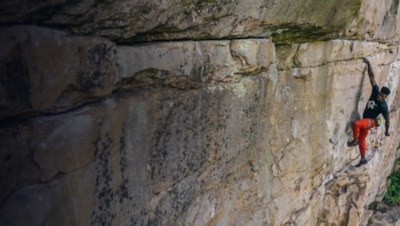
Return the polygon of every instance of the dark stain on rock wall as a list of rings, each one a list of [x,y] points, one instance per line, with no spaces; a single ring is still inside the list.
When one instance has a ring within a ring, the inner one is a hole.
[[[22,51],[18,45],[11,51],[12,55],[7,57],[4,62],[0,66],[0,81],[3,86],[5,92],[5,96],[8,102],[13,103],[13,107],[20,109],[32,108],[30,101],[30,93],[31,89],[30,84],[30,79],[27,64],[24,58],[22,57],[23,55]],[[0,104],[0,112],[2,107]]]
[[[127,154],[125,137],[124,136],[125,126],[122,131],[123,136],[121,136],[120,141],[120,157],[119,166],[122,179],[122,181],[118,187],[116,193],[117,194],[119,203],[121,204],[125,201],[131,202],[133,199],[129,192],[128,178],[125,174],[128,166],[126,153]]]
[[[390,8],[389,12],[393,14],[393,15],[397,15],[398,11],[398,8],[400,0],[393,0],[393,1]]]
[[[244,164],[256,141],[259,128],[259,118],[265,109],[262,95],[264,82],[256,77],[253,84],[259,84],[258,88],[248,90],[244,97],[239,97],[227,87],[223,86],[211,93],[204,89],[191,91],[190,95],[185,92],[166,102],[160,102],[158,108],[160,112],[164,112],[164,117],[159,119],[157,129],[154,136],[154,148],[151,152],[149,163],[152,183],[157,184],[158,188],[153,193],[157,195],[166,192],[165,196],[160,199],[155,210],[145,209],[141,212],[147,214],[152,213],[153,218],[149,220],[149,225],[162,225],[175,224],[181,215],[186,212],[195,197],[200,191],[201,183],[207,183],[209,187],[216,185],[226,178],[230,171],[239,165]],[[210,166],[213,170],[202,179],[197,181],[198,177]],[[242,142],[237,142],[236,137],[241,137]],[[196,178],[196,181],[191,181],[191,178]],[[243,158],[237,157],[243,154]]]
[[[201,166],[204,156],[200,133],[204,126],[204,118],[205,111],[201,110],[207,108],[206,103],[202,101],[202,95],[195,95],[187,99],[174,101],[173,106],[169,108],[168,103],[162,103],[161,109],[168,112],[167,117],[159,121],[159,125],[155,135],[155,148],[151,155],[151,176],[152,180],[160,181],[178,180],[190,173],[194,172]],[[173,172],[163,170],[168,164]],[[173,159],[178,159],[171,166]],[[193,150],[199,150],[194,153]]]
[[[99,89],[104,89],[106,84],[105,83],[109,82],[109,76],[110,70],[114,65],[112,62],[115,52],[109,49],[114,47],[111,47],[106,44],[98,44],[87,50],[81,48],[77,51],[83,56],[85,56],[81,63],[81,70],[77,72],[76,77],[76,81],[80,89],[86,91],[93,91]]]
[[[114,200],[114,193],[112,189],[112,176],[111,163],[109,162],[110,154],[110,147],[113,142],[110,137],[110,136],[107,132],[103,137],[100,133],[94,144],[95,148],[95,165],[96,163],[95,169],[97,174],[95,182],[95,187],[94,196],[95,198],[94,209],[91,216],[91,225],[112,225],[112,222],[116,215],[113,208],[112,204]]]
[[[194,177],[187,179],[183,182],[176,185],[169,189],[167,196],[160,200],[154,212],[155,217],[150,219],[147,225],[177,225],[177,221],[188,209],[195,198],[200,189]]]

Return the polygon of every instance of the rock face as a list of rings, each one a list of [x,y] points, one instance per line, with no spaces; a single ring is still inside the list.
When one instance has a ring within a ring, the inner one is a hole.
[[[108,95],[113,91],[113,83],[116,79],[116,53],[116,47],[114,43],[98,38],[70,37],[64,33],[53,30],[29,26],[2,27],[1,43],[3,43],[1,54],[1,98],[2,106],[0,117],[11,116],[36,112],[55,112],[62,111],[79,106],[91,99],[95,100]]]
[[[376,211],[373,216],[369,219],[369,223],[372,225],[399,225],[400,223],[400,218],[399,220],[400,213],[400,209],[398,205],[388,205],[383,203],[379,203],[374,209]]]
[[[306,0],[283,3],[276,1],[105,1],[59,1],[19,4],[8,2],[0,3],[0,119],[0,201],[0,221],[8,225],[367,225],[374,210],[370,205],[381,200],[387,185],[386,177],[392,172],[400,143],[399,30],[397,25],[399,8],[398,0],[374,1],[318,1]],[[392,91],[387,100],[390,111],[390,137],[384,137],[384,126],[371,130],[367,142],[369,163],[359,168],[354,167],[359,157],[358,148],[347,148],[346,143],[351,135],[350,121],[360,118],[371,91],[363,56],[371,61],[378,84],[388,86]]]

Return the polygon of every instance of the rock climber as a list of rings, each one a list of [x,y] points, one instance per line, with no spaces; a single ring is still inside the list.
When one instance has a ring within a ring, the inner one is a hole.
[[[385,100],[390,93],[390,89],[387,87],[382,87],[380,91],[378,85],[376,84],[374,72],[368,59],[363,58],[363,62],[366,63],[367,67],[368,74],[372,88],[372,92],[370,97],[366,105],[365,109],[363,113],[363,118],[359,120],[355,120],[352,124],[353,136],[353,140],[348,142],[347,145],[350,147],[354,146],[359,145],[359,149],[361,157],[360,162],[355,166],[358,167],[367,163],[365,156],[366,152],[366,144],[365,140],[368,134],[368,130],[379,125],[378,115],[382,114],[385,121],[385,135],[390,137],[389,131],[390,121],[389,112],[387,104]]]

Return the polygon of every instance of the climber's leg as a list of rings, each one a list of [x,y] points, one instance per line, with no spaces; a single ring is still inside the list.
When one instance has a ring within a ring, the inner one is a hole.
[[[358,141],[359,139],[359,149],[361,156],[365,156],[366,152],[366,138],[368,134],[368,129],[361,129],[360,131]]]
[[[352,124],[353,136],[353,140],[347,143],[347,145],[350,147],[355,146],[360,143],[359,142],[360,131],[363,129],[368,129],[369,124],[370,124],[369,119],[362,119],[358,120],[355,120]]]
[[[370,119],[366,119],[362,124],[364,125],[361,125],[367,129],[360,129],[358,138],[359,144],[359,149],[361,157],[360,163],[355,166],[358,167],[362,165],[367,163],[367,161],[365,157],[366,153],[366,138],[368,134],[369,129],[376,126],[374,125],[376,125],[374,120]],[[367,124],[366,128],[365,125],[365,124]],[[368,123],[365,123],[366,122]]]

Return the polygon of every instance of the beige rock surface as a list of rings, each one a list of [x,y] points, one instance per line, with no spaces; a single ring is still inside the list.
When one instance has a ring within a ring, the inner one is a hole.
[[[0,2],[0,23],[25,23],[31,20],[44,26],[65,27],[64,31],[34,26],[0,26],[0,222],[9,225],[361,225],[366,225],[373,213],[370,204],[381,201],[399,149],[400,123],[399,53],[397,23],[398,2],[389,0],[377,4],[371,0],[336,2],[306,0],[295,2],[257,1],[251,3],[234,1],[44,1],[34,7],[28,2],[17,7],[14,3]],[[371,131],[367,141],[369,163],[359,168],[354,167],[359,157],[357,148],[345,147],[351,133],[350,123],[361,115],[371,90],[362,57],[367,57],[373,66],[378,84],[390,87],[393,93],[387,99],[391,114],[391,137],[384,137],[383,126]],[[160,42],[126,43],[130,40],[151,40],[164,39]],[[97,36],[80,36],[91,33]],[[188,39],[171,41],[166,39]]]
[[[77,1],[55,0],[46,0],[37,5],[25,0],[17,3],[6,1],[0,2],[0,24],[35,23],[62,28],[76,34],[96,35],[108,38],[121,43],[136,41],[191,39],[211,39],[229,37],[274,37],[275,42],[289,43],[310,40],[323,40],[342,37],[351,39],[372,40],[398,40],[397,35],[399,31],[398,18],[398,0],[386,0],[378,2],[373,0],[344,0],[330,1],[308,0],[293,1],[259,0],[248,1],[228,0],[174,0],[162,1],[152,0],[143,2],[139,0],[101,1],[85,0]]]

